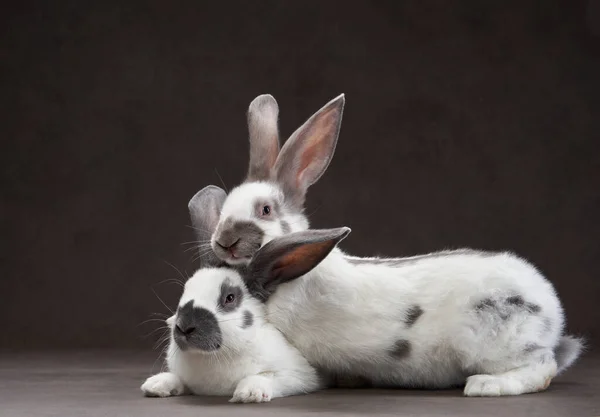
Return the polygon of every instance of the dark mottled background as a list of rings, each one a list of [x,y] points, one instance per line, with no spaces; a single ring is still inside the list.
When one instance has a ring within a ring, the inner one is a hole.
[[[309,191],[308,210],[316,227],[351,226],[354,231],[341,247],[355,254],[409,255],[459,246],[515,250],[538,265],[556,285],[569,316],[569,331],[599,339],[600,247],[600,1],[517,0],[444,2],[391,0],[364,2],[271,1],[13,2],[0,15],[1,95],[1,147],[0,348],[150,347],[158,334],[145,337],[157,324],[139,324],[154,312],[166,312],[152,288],[172,307],[180,294],[177,286],[159,282],[179,275],[168,263],[189,274],[195,268],[188,242],[194,239],[188,222],[187,201],[199,188],[212,183],[234,186],[246,172],[247,153],[245,112],[250,101],[260,93],[271,92],[280,102],[281,133],[285,137],[329,99],[343,92],[347,101],[338,149],[327,174]]]

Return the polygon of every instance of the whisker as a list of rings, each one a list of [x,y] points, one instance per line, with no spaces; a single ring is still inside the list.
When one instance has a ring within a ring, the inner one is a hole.
[[[155,329],[149,333],[141,337],[145,338],[150,337],[150,336],[158,331],[164,331],[170,328],[168,326],[164,326]]]
[[[149,315],[159,316],[164,317],[166,319],[170,317],[169,315],[162,313],[152,313]]]
[[[197,241],[182,242],[181,245],[199,244],[202,243],[208,243],[211,241],[209,240],[195,240]]]
[[[159,300],[171,313],[171,314],[175,314],[167,305],[158,295],[155,290],[151,287],[150,288],[151,290],[154,294]]]
[[[186,281],[186,277],[181,273],[181,271],[172,264],[165,260],[163,261],[168,264],[170,266],[177,272],[178,272],[181,277],[184,280],[182,281]]]
[[[205,229],[196,227],[192,225],[185,225],[195,231],[202,232],[208,234],[212,234],[212,231],[210,230]]]
[[[229,192],[223,180],[216,167],[214,169],[218,177],[221,182],[221,183],[227,194],[229,194]]]
[[[166,321],[163,319],[154,318],[150,318],[150,319],[145,320],[137,325],[140,326],[149,322],[157,321],[163,323]]]

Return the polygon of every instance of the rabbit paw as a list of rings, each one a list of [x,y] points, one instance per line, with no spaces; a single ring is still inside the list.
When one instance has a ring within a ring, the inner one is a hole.
[[[241,403],[252,403],[269,402],[272,398],[273,394],[272,381],[268,378],[256,375],[254,376],[248,377],[239,382],[232,397],[228,402]]]
[[[487,397],[492,396],[517,395],[524,392],[522,385],[518,380],[514,380],[506,377],[490,375],[474,375],[467,378],[467,382],[464,391],[464,396],[483,396]]]
[[[167,372],[163,372],[150,377],[145,381],[141,388],[145,396],[154,397],[165,397],[182,395],[184,391],[184,386],[180,379],[174,374]]]

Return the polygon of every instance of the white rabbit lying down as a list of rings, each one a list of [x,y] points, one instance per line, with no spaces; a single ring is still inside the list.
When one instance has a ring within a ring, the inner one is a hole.
[[[166,321],[171,330],[170,341],[166,357],[169,372],[160,373],[147,379],[141,388],[146,395],[163,397],[191,393],[199,395],[232,396],[231,402],[267,402],[273,398],[306,393],[320,389],[327,383],[295,348],[290,345],[281,333],[265,320],[266,306],[247,288],[246,283],[256,280],[268,279],[277,282],[297,277],[307,272],[326,256],[350,230],[336,229],[332,231],[308,231],[290,235],[275,240],[258,251],[248,267],[235,269],[223,263],[219,266],[202,268],[187,280],[176,313]],[[317,246],[320,253],[295,266],[293,258],[284,258],[288,247],[296,248],[301,245]],[[203,223],[200,230],[211,230],[208,223]]]
[[[573,363],[582,351],[582,341],[564,334],[565,317],[558,297],[553,287],[533,265],[511,253],[491,253],[473,250],[447,251],[409,258],[385,259],[352,257],[335,248],[325,260],[302,278],[279,285],[268,280],[255,281],[248,287],[267,305],[268,319],[318,369],[344,377],[365,379],[378,386],[442,388],[466,383],[465,396],[516,395],[545,389],[553,377]],[[329,164],[336,146],[344,102],[344,96],[332,100],[296,131],[279,151],[277,124],[278,108],[273,96],[258,96],[251,104],[248,113],[250,136],[250,164],[247,180],[228,195],[218,187],[208,186],[190,200],[190,207],[210,204],[214,211],[192,211],[192,224],[201,223],[204,215],[220,217],[216,230],[209,240],[216,255],[229,264],[246,265],[255,252],[273,238],[308,229],[309,223],[304,211],[305,194],[309,186],[318,180]]]

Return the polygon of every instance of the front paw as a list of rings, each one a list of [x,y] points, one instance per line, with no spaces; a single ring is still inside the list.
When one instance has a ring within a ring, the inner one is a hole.
[[[238,384],[232,397],[228,402],[239,403],[254,403],[269,402],[273,396],[273,392],[272,381],[265,377],[257,375],[245,378]]]
[[[184,386],[180,379],[174,374],[167,372],[163,372],[150,377],[145,381],[141,388],[145,396],[154,397],[165,397],[182,395],[184,391]]]

